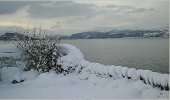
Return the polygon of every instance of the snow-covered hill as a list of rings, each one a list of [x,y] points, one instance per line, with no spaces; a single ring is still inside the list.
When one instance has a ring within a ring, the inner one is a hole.
[[[168,28],[152,29],[136,29],[120,28],[102,28],[100,29],[96,28],[98,29],[90,30],[85,32],[81,32],[76,34],[72,34],[70,37],[66,37],[69,39],[98,39],[113,38],[125,38],[129,37],[134,38],[140,38],[138,37],[142,38],[157,37],[169,37],[169,30]]]

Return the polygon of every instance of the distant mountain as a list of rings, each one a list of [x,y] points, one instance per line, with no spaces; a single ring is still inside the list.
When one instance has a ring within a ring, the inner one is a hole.
[[[16,32],[8,32],[0,36],[0,40],[16,40],[29,39],[29,37],[18,33]]]
[[[108,28],[108,32],[106,27],[102,32],[102,28],[101,30],[95,30],[73,34],[70,36],[60,36],[60,39],[98,39],[115,38],[142,38],[159,37],[167,37],[165,38],[169,37],[169,28],[152,29],[148,30],[140,29],[122,29],[118,28],[120,29],[112,28],[114,29]],[[15,32],[6,32],[6,33],[0,36],[0,40],[15,40],[30,39],[28,38],[35,39],[41,39],[38,37],[31,37]],[[56,35],[49,35],[44,39],[49,39],[53,40],[59,37]]]
[[[3,40],[8,40],[6,41],[15,40],[20,40],[27,39],[25,40],[29,39],[36,40],[42,39],[55,40],[58,38],[61,39],[67,39],[70,37],[68,36],[60,36],[60,37],[57,35],[48,35],[44,37],[42,37],[34,36],[36,37],[32,36],[28,36],[15,32],[6,32],[6,33],[0,36],[0,41]]]
[[[70,39],[98,39],[113,38],[132,38],[130,37],[135,38],[139,37],[142,38],[157,37],[169,37],[169,32],[168,28],[162,28],[164,29],[160,29],[144,30],[136,30],[132,29],[134,30],[128,29],[115,29],[107,31],[106,30],[104,31],[93,31],[83,32],[71,35],[69,38]]]

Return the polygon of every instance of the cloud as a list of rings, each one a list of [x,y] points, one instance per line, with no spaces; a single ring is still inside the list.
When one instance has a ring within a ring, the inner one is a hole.
[[[72,33],[82,31],[90,28],[101,27],[118,27],[125,26],[154,27],[156,26],[161,27],[168,26],[168,22],[169,18],[168,13],[169,13],[168,6],[168,1],[170,0],[62,0],[64,1],[59,0],[57,1],[0,1],[0,26],[11,26],[11,23],[18,23],[18,24],[22,23],[23,25],[28,23],[28,21],[35,25],[40,22],[41,19],[45,24],[44,25],[46,28],[58,30],[55,32],[67,33],[71,34]]]
[[[72,1],[54,1],[56,2],[47,3],[47,4],[31,5],[28,10],[27,13],[28,11],[29,16],[34,17],[48,18],[63,17],[76,16],[80,16],[89,15],[95,13],[95,6],[91,4],[88,4],[76,3]]]
[[[149,12],[147,11],[151,12],[149,11],[154,11],[154,8],[148,8],[150,9],[142,8],[137,8],[133,10],[132,9],[131,13],[136,13],[145,12]]]
[[[154,9],[152,8],[143,8],[135,7],[124,5],[115,5],[111,4],[113,5],[108,5],[105,7],[115,11],[116,12],[126,12],[130,13],[128,12],[132,13],[136,13],[137,12],[138,13],[150,11],[154,11]]]
[[[32,5],[30,6],[37,5],[47,3],[49,2],[47,1],[0,1],[0,15],[9,14],[15,13],[19,10],[27,6]]]
[[[150,11],[154,9],[152,8],[147,9],[145,8],[138,8],[130,6],[125,5],[121,5],[111,4],[106,6],[107,10],[105,9],[101,9],[103,8],[94,4],[85,3],[81,3],[73,1],[0,1],[0,15],[16,13],[19,10],[25,7],[28,7],[28,9],[26,9],[27,14],[28,12],[29,17],[38,18],[51,18],[62,17],[79,16],[94,16],[98,14],[100,14],[106,12],[122,12],[141,12]],[[97,1],[96,2],[97,4]]]
[[[5,14],[14,13],[19,9],[24,6],[26,5],[21,3],[24,3],[22,2],[8,1],[0,1],[0,14]]]

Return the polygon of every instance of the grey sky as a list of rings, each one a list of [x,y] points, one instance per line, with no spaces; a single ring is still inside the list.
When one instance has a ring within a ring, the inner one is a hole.
[[[0,1],[0,27],[5,26],[10,26],[19,25],[25,27],[29,25],[35,26],[42,21],[43,23],[43,27],[61,34],[69,34],[102,27],[114,27],[147,28],[168,27],[169,19],[169,0],[70,0],[68,1],[65,0],[61,1]]]

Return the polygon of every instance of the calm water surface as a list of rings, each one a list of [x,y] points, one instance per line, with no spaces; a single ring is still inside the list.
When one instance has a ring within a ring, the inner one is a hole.
[[[158,72],[167,73],[169,73],[169,43],[168,39],[163,38],[137,39],[125,39],[121,38],[123,39],[87,39],[79,40],[81,39],[75,40],[63,40],[62,43],[68,43],[74,45],[80,49],[83,53],[85,57],[86,60],[93,62],[101,63],[107,65],[116,65],[121,66],[134,68],[139,69],[146,69]]]

